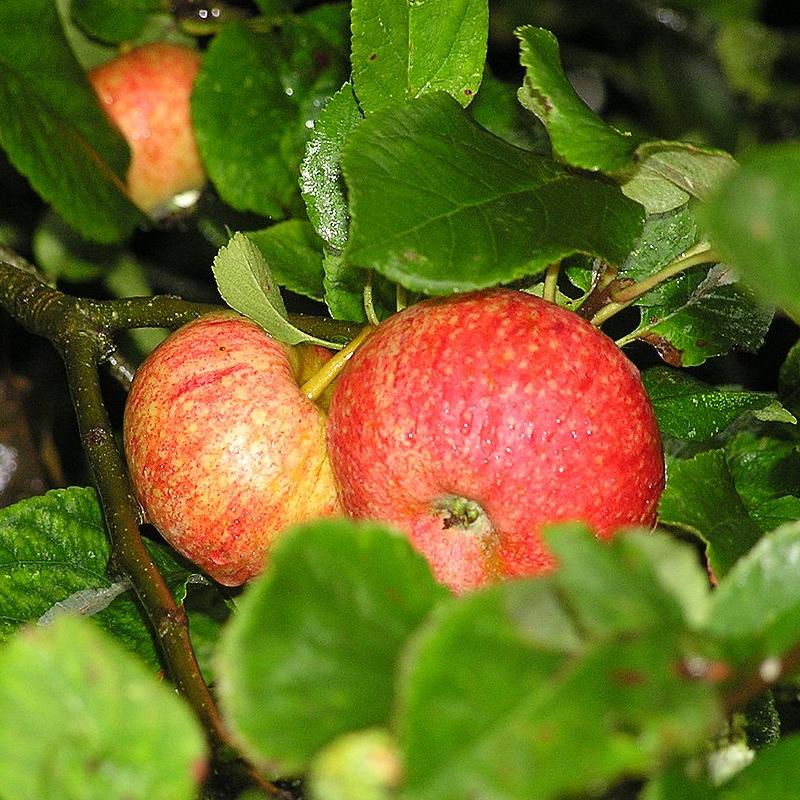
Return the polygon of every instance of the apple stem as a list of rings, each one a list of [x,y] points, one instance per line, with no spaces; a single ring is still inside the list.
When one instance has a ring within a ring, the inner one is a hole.
[[[379,319],[374,305],[373,290],[373,273],[370,269],[367,274],[367,279],[363,289],[363,304],[366,316],[369,323],[374,326],[379,325]]]
[[[557,299],[557,284],[561,267],[560,261],[555,263],[548,265],[545,273],[543,291],[543,299],[555,303]]]
[[[700,242],[650,276],[634,283],[622,287],[610,294],[610,302],[598,311],[591,319],[592,324],[599,326],[644,295],[664,282],[690,268],[701,264],[719,261],[719,258],[708,242]]]
[[[302,385],[301,392],[312,402],[317,400],[340,373],[354,353],[374,330],[374,326],[370,325],[363,328],[353,340],[329,359],[317,372]]]

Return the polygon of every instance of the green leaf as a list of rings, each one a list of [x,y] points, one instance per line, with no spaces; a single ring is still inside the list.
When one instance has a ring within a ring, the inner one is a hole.
[[[479,92],[469,107],[469,112],[479,125],[503,140],[517,147],[543,154],[550,154],[550,145],[546,130],[539,120],[525,110],[518,101],[516,87],[493,76],[488,67],[486,67]]]
[[[395,671],[401,647],[437,601],[449,596],[434,580],[425,559],[413,550],[406,538],[379,525],[331,519],[284,532],[274,546],[266,573],[248,585],[235,617],[224,633],[218,664],[220,699],[226,720],[239,744],[250,758],[281,775],[300,773],[322,746],[343,733],[387,724],[393,700]]]
[[[771,395],[760,392],[729,390],[712,386],[684,372],[663,367],[656,367],[644,371],[641,377],[654,408],[662,434],[667,437],[690,441],[708,441],[726,428],[745,412],[768,408],[774,401]]]
[[[739,558],[750,550],[761,537],[761,531],[750,516],[742,499],[737,490],[723,451],[711,450],[685,460],[670,459],[667,464],[667,484],[659,506],[659,524],[678,528],[696,536],[704,543],[709,566],[717,578],[724,576]]]
[[[724,151],[700,147],[686,142],[653,141],[640,145],[636,150],[637,165],[636,172],[623,185],[623,193],[643,204],[649,214],[662,213],[685,205],[691,198],[704,199],[735,169],[735,162],[731,155]]]
[[[235,209],[253,211],[270,217],[283,218],[296,190],[296,177],[280,151],[284,131],[295,121],[295,108],[281,82],[282,59],[279,40],[274,34],[253,32],[241,23],[232,23],[224,27],[213,39],[204,57],[192,94],[192,114],[199,149],[210,178],[223,199]]]
[[[616,185],[600,177],[574,174],[550,160],[511,146],[482,129],[447,95],[426,96],[367,118],[351,135],[344,150],[343,169],[350,193],[351,227],[346,259],[353,264],[372,268],[409,289],[428,294],[446,294],[505,283],[543,269],[550,263],[575,252],[589,252],[617,265],[625,259],[642,227],[642,208],[624,197]]]
[[[765,532],[770,531],[782,524],[800,518],[800,455],[796,441],[782,440],[772,436],[760,436],[743,430],[725,445],[727,461],[738,491],[756,524]]]
[[[133,595],[105,573],[110,552],[99,503],[93,489],[72,487],[25,500],[0,510],[0,641],[5,640],[24,623],[55,618],[63,605],[72,611],[96,614],[96,619],[106,630],[149,664],[156,666],[158,661],[149,627]],[[190,574],[165,548],[152,548],[151,552],[165,577],[172,586],[187,581]],[[103,607],[104,597],[111,605]]]
[[[800,414],[800,341],[797,341],[790,349],[779,371],[778,390],[778,395],[783,404],[793,413]]]
[[[229,306],[255,322],[276,339],[286,344],[292,345],[309,342],[336,349],[339,345],[312,336],[295,327],[287,318],[287,312],[276,281],[259,247],[245,234],[235,233],[228,243],[219,250],[213,262],[212,270],[221,296]]]
[[[701,221],[707,228],[709,239],[722,257],[735,268],[759,296],[783,308],[796,318],[800,318],[800,282],[798,264],[800,249],[800,231],[795,220],[795,211],[800,203],[800,144],[792,141],[754,149],[743,158],[740,168],[729,177],[698,211]]]
[[[696,627],[705,620],[709,591],[707,574],[698,566],[695,549],[665,534],[649,531],[627,531],[618,533],[608,542],[601,542],[580,526],[566,525],[551,528],[546,535],[549,548],[555,555],[560,568],[554,580],[579,622],[580,629],[598,638],[644,631],[658,625],[682,628],[687,622]]]
[[[301,220],[296,219],[284,221],[263,230],[247,232],[247,236],[258,246],[273,278],[280,285],[294,292],[321,302],[323,298],[323,272],[321,243],[310,224]]]
[[[439,610],[417,636],[406,657],[398,719],[399,735],[406,757],[405,800],[462,800],[466,797],[489,797],[501,800],[535,797],[539,800],[597,792],[617,779],[647,773],[662,756],[698,747],[720,717],[712,688],[682,679],[677,666],[685,643],[685,630],[674,631],[674,620],[655,625],[642,634],[582,643],[575,633],[566,642],[562,632],[575,631],[558,590],[547,579],[509,582],[469,596]],[[607,591],[613,594],[613,581],[606,582]]]
[[[31,800],[102,798],[110,800],[189,800],[195,796],[206,757],[204,739],[199,724],[182,699],[90,623],[70,616],[45,629],[27,629],[0,648],[0,716],[4,721],[0,731],[0,781],[4,797]]]
[[[128,149],[122,136],[110,125],[86,77],[67,44],[54,3],[49,0],[7,0],[0,4],[0,104],[4,110],[0,124],[0,144],[17,170],[28,178],[35,191],[71,225],[89,239],[104,242],[118,241],[127,237],[145,219],[124,194],[124,178],[128,161]]]
[[[423,0],[416,2],[404,0],[353,0],[351,13],[352,41],[351,57],[354,89],[363,111],[369,114],[430,92],[447,92],[463,106],[468,105],[480,86],[486,55],[488,28],[488,4],[486,0]]]
[[[102,41],[118,43],[135,39],[140,33],[152,15],[162,11],[162,3],[158,0],[72,0],[71,11],[74,20],[87,34]]]
[[[774,315],[773,309],[758,303],[748,289],[736,280],[727,266],[720,264],[708,269],[693,269],[660,286],[635,302],[642,309],[642,322],[634,332],[625,337],[625,342],[638,338],[651,344],[658,350],[664,360],[672,366],[697,366],[709,358],[726,354],[735,348],[753,353],[761,347]]]
[[[521,43],[521,65],[526,68],[525,82],[519,94],[521,103],[543,122],[549,133],[554,153],[568,164],[585,169],[610,173],[616,173],[631,167],[636,142],[630,135],[621,132],[602,121],[580,98],[564,73],[560,58],[558,42],[552,33],[544,29],[526,25],[515,32]]]
[[[346,246],[348,231],[348,215],[344,184],[341,174],[340,162],[343,145],[349,135],[357,126],[363,117],[349,83],[346,83],[329,101],[315,124],[313,133],[307,145],[300,171],[300,187],[310,221],[320,238],[334,250],[341,251]]]
[[[761,640],[762,656],[780,655],[800,639],[800,587],[797,580],[798,563],[800,563],[800,522],[794,521],[766,535],[745,555],[740,559],[720,582],[712,597],[708,628],[711,634],[720,637]]]

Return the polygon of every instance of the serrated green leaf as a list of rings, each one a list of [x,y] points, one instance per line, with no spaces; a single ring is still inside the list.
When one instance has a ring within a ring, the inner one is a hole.
[[[708,384],[684,372],[663,367],[656,367],[644,371],[641,377],[654,408],[662,434],[667,437],[690,441],[708,441],[729,426],[743,413],[769,408],[775,400],[768,393],[722,389]]]
[[[99,502],[93,489],[72,487],[25,500],[0,510],[0,641],[5,640],[23,624],[56,616],[59,604],[68,604],[72,611],[79,611],[80,592],[87,601],[97,600],[119,583],[105,573],[110,552]],[[101,609],[90,602],[83,613],[97,614],[95,619],[112,635],[148,663],[155,666],[158,660],[149,627],[132,593],[122,592],[107,608]],[[191,575],[165,548],[153,547],[151,551],[162,573],[171,585],[178,586]]]
[[[348,211],[340,165],[341,154],[344,143],[349,135],[358,125],[363,117],[349,83],[346,83],[329,101],[315,124],[313,133],[307,145],[300,171],[300,187],[309,218],[317,233],[326,244],[338,251],[343,250],[347,242],[348,226]]]
[[[576,252],[590,252],[618,265],[625,259],[642,227],[642,208],[623,196],[616,185],[600,177],[574,174],[547,159],[511,146],[482,129],[448,95],[429,95],[369,117],[350,135],[343,157],[343,170],[350,193],[351,229],[345,259],[355,265],[370,267],[407,288],[427,294],[444,294],[492,286],[543,270],[549,263]]]
[[[247,235],[258,247],[269,268],[271,275],[278,284],[294,292],[321,302],[324,294],[323,285],[322,243],[310,224],[294,218],[262,230],[248,232]]]
[[[468,105],[480,86],[486,55],[488,28],[488,3],[484,0],[374,0],[353,0],[351,13],[352,39],[351,55],[354,90],[366,115],[430,92],[447,92],[463,106]]]
[[[228,243],[219,250],[212,265],[213,274],[221,296],[229,306],[258,324],[278,341],[291,345],[309,342],[336,349],[341,345],[320,339],[304,332],[289,322],[286,309],[277,283],[271,272],[270,268],[256,243],[243,233],[235,233]]]
[[[295,109],[281,82],[282,66],[280,44],[275,34],[253,32],[241,23],[233,23],[224,27],[213,39],[204,57],[192,94],[192,114],[199,149],[210,178],[223,199],[235,209],[254,211],[269,217],[282,218],[296,190],[296,177],[280,152],[283,133],[295,120]]]
[[[720,717],[711,687],[682,680],[676,667],[682,657],[680,639],[686,632],[675,633],[672,620],[662,628],[657,623],[639,636],[627,633],[618,639],[580,642],[567,650],[537,635],[537,628],[570,625],[564,602],[548,581],[514,581],[471,595],[439,610],[417,636],[408,653],[402,679],[398,726],[406,764],[405,800],[456,800],[476,796],[507,800],[533,796],[542,800],[593,792],[619,778],[648,772],[663,755],[697,747]],[[528,606],[519,600],[532,602],[525,629],[518,622],[518,610]],[[549,598],[545,608],[537,604],[544,598]]]
[[[795,221],[795,210],[800,204],[800,144],[792,141],[756,149],[743,158],[741,166],[719,188],[698,211],[711,242],[723,258],[740,272],[741,276],[760,297],[782,307],[796,318],[800,318],[800,282],[798,266],[800,255],[800,230]]]
[[[70,616],[45,629],[27,629],[0,648],[0,714],[5,722],[0,730],[0,781],[4,797],[28,800],[103,798],[110,800],[185,800],[195,797],[206,756],[204,737],[195,716],[175,693],[87,621]]]
[[[237,614],[224,633],[218,665],[220,699],[227,723],[242,749],[258,763],[283,775],[301,772],[321,747],[342,733],[388,724],[394,691],[394,676],[401,647],[437,602],[448,597],[447,591],[435,582],[425,559],[413,550],[405,537],[378,524],[329,519],[285,532],[274,545],[266,572],[250,584],[238,605]]]
[[[163,10],[161,0],[71,0],[71,12],[74,20],[88,35],[106,42],[118,43],[135,39],[146,25],[150,16]]]
[[[128,161],[128,149],[122,136],[110,125],[86,77],[67,44],[55,5],[49,0],[8,0],[0,5],[0,102],[4,110],[0,124],[0,144],[17,170],[27,177],[34,189],[72,226],[89,239],[104,242],[118,241],[127,237],[145,219],[124,194],[124,177]]]
[[[610,173],[615,173],[631,168],[636,142],[630,135],[620,132],[597,117],[578,95],[564,73],[560,58],[558,42],[550,31],[532,26],[525,26],[514,31],[521,42],[521,65],[526,68],[525,82],[519,94],[521,103],[542,121],[549,133],[554,153],[568,164],[585,169]]]
[[[800,584],[797,579],[800,568],[800,522],[793,521],[766,535],[746,554],[739,560],[721,581],[713,594],[708,625],[709,632],[719,637],[756,639],[760,641],[763,656],[779,655],[800,640]]]
[[[642,312],[642,321],[636,331],[625,337],[625,341],[639,338],[655,346],[666,362],[674,366],[697,366],[710,357],[723,355],[735,349],[755,352],[762,345],[774,315],[773,309],[758,303],[748,288],[736,281],[729,268],[720,263],[709,270],[694,269],[657,288],[636,301]]]
[[[660,524],[675,527],[695,535],[704,543],[709,566],[717,578],[724,576],[739,558],[749,551],[761,537],[761,531],[751,517],[737,489],[722,450],[711,450],[685,460],[671,459],[667,460],[667,484],[660,502],[658,514]]]

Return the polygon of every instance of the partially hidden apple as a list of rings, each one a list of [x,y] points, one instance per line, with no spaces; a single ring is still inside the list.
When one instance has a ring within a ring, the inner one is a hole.
[[[168,43],[150,43],[131,50],[89,71],[88,77],[107,115],[123,134],[131,150],[131,159],[126,179],[128,195],[133,202],[148,214],[158,218],[174,197],[191,190],[198,191],[206,183],[206,174],[198,152],[190,116],[190,97],[201,60],[200,53],[189,48]]]
[[[178,329],[153,350],[137,370],[126,404],[123,422],[124,447],[134,491],[148,519],[174,548],[223,585],[240,585],[262,570],[271,542],[286,525],[341,512],[326,448],[326,413],[302,393],[299,384],[325,360],[328,351],[310,346],[289,347],[275,341],[254,323],[230,311],[206,315]]]
[[[545,525],[575,519],[589,523],[600,537],[610,537],[620,525],[652,525],[664,483],[663,449],[653,411],[636,369],[610,338],[573,312],[520,291],[497,289],[420,302],[384,321],[354,354],[333,391],[328,422],[329,453],[344,510],[353,517],[378,519],[399,527],[428,559],[437,578],[457,593],[506,577],[541,573],[555,564],[540,535]]]

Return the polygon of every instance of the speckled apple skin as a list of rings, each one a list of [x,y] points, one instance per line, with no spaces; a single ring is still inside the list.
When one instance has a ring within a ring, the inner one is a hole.
[[[152,43],[134,49],[90,70],[88,76],[106,113],[123,134],[131,150],[131,160],[127,175],[127,189],[131,200],[147,213],[154,213],[178,193],[203,186],[206,179],[193,132],[190,114],[190,95],[201,61],[200,52],[168,43]]]
[[[239,585],[260,572],[273,539],[286,525],[341,512],[325,444],[325,414],[300,392],[288,348],[271,339],[259,326],[236,315],[224,313],[205,316],[174,332],[152,352],[137,371],[126,404],[123,423],[124,447],[134,489],[148,519],[172,546],[223,585]]]
[[[353,356],[334,391],[328,421],[328,444],[343,506],[353,517],[378,519],[402,528],[430,562],[438,579],[457,593],[506,577],[541,573],[554,564],[540,536],[544,524],[578,519],[589,523],[600,537],[609,537],[620,525],[652,525],[664,483],[663,449],[653,412],[635,367],[608,337],[574,313],[523,292],[499,289],[421,302],[386,320]],[[485,512],[484,528],[446,527],[440,505],[455,496],[477,501]]]

